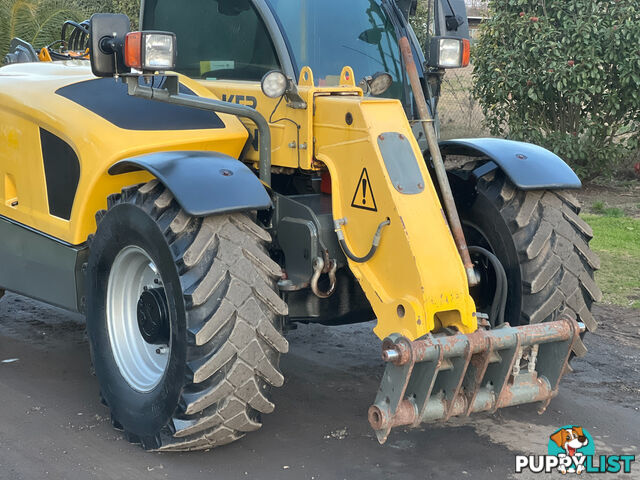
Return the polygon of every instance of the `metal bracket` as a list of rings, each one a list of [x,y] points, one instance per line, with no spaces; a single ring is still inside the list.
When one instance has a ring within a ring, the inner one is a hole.
[[[384,444],[392,427],[405,425],[414,427],[424,422],[447,421],[450,417],[485,411],[495,412],[498,408],[540,401],[544,409],[557,393],[558,384],[567,365],[572,346],[586,326],[565,315],[559,321],[516,327],[507,326],[489,331],[480,330],[468,335],[437,336],[429,335],[421,340],[411,341],[399,335],[393,335],[383,342],[383,359],[388,363],[374,404],[369,408],[369,420],[380,442]],[[524,351],[528,351],[526,358],[529,362],[526,369],[519,369]]]

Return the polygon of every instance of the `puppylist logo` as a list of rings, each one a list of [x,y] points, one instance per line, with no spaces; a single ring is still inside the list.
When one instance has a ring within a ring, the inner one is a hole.
[[[563,474],[602,473],[630,473],[632,464],[635,460],[635,455],[595,455],[595,447],[593,439],[587,430],[579,426],[567,425],[555,431],[549,438],[547,455],[517,455],[515,461],[515,473],[521,473],[526,470],[536,473],[546,473],[559,472]]]

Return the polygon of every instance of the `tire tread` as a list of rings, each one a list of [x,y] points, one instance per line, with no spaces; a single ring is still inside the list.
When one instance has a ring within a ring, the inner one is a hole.
[[[585,324],[591,332],[598,326],[591,312],[592,303],[602,300],[602,294],[594,279],[594,273],[600,266],[599,257],[588,247],[593,235],[591,227],[579,216],[580,204],[572,192],[551,190],[529,191],[519,190],[501,172],[491,179],[480,179],[478,189],[484,192],[500,211],[511,232],[521,263],[523,295],[519,324],[537,323],[554,319],[561,312],[566,312]],[[575,348],[575,354],[584,353],[584,346],[581,341]]]
[[[283,385],[284,379],[278,367],[279,354],[288,352],[288,343],[277,327],[280,317],[288,312],[287,304],[276,293],[275,282],[281,275],[281,268],[267,254],[266,247],[272,237],[248,216],[241,213],[216,215],[199,220],[189,216],[180,208],[170,192],[155,179],[142,185],[126,189],[108,199],[109,209],[123,202],[131,202],[139,206],[164,226],[163,231],[173,251],[183,287],[188,331],[188,361],[181,400],[172,420],[156,437],[144,439],[125,431],[126,437],[148,449],[163,451],[185,451],[209,449],[232,442],[261,427],[260,414],[273,412],[274,406],[268,396],[269,387]],[[104,211],[96,214],[97,222],[105,215]]]

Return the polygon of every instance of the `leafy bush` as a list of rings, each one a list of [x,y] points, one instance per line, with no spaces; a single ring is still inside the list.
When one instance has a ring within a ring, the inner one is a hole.
[[[430,4],[430,0],[418,0],[417,8],[415,14],[410,17],[410,22],[422,48],[424,49],[425,43],[429,34],[429,15],[431,12],[430,8],[434,8]]]
[[[569,162],[584,177],[590,179],[610,169],[640,143],[640,3],[630,0],[492,0],[490,4],[491,18],[485,25],[474,53],[474,92],[480,101],[492,134],[539,144],[552,150]]]
[[[87,3],[93,3],[92,9],[94,12],[113,13],[123,13],[129,16],[133,30],[138,29],[140,10],[140,0],[95,0]]]

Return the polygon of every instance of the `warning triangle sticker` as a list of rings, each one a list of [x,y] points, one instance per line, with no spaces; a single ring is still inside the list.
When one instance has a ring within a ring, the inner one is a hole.
[[[364,168],[358,181],[351,205],[352,207],[377,212],[377,207],[370,180],[366,168]]]

